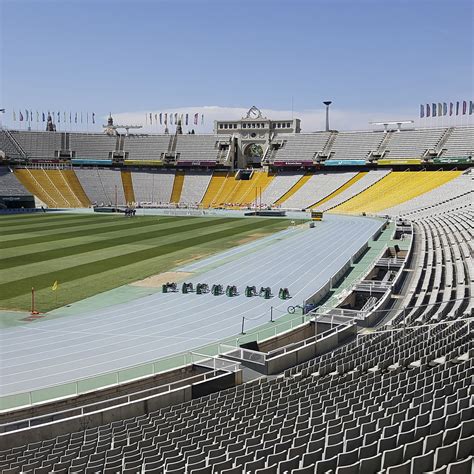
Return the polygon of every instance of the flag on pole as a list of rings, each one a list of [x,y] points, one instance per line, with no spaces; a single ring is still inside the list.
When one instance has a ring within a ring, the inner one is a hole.
[[[201,125],[204,124],[204,116],[205,115],[201,114]]]
[[[152,125],[153,121],[152,117],[152,113],[149,113],[150,125]]]
[[[154,117],[155,121],[155,125],[156,124],[158,123],[158,117],[156,113],[155,113]]]
[[[164,114],[164,124],[167,125],[167,115],[169,114],[165,113]]]
[[[57,115],[57,120],[59,124],[60,122],[60,113],[58,110]]]
[[[36,122],[39,122],[39,113],[40,112],[36,111]]]
[[[159,122],[161,126],[162,124],[162,113],[160,113],[159,116]]]
[[[31,109],[30,110],[30,121],[31,121],[35,120],[33,119],[33,115]]]
[[[194,115],[194,124],[197,125],[198,123],[198,119],[199,115],[200,114],[196,113]]]
[[[16,114],[14,110],[13,111],[13,121],[16,121]]]
[[[51,288],[53,290],[51,291],[56,291],[58,288],[58,284],[59,286],[57,279],[53,284]]]
[[[420,118],[423,118],[425,115],[424,110],[424,106],[422,103],[420,106]]]
[[[443,114],[442,103],[438,103],[438,109],[437,107],[438,116],[442,116]]]
[[[462,114],[465,115],[467,111],[467,101],[464,100],[463,103]]]
[[[437,107],[436,103],[432,103],[432,117],[436,117],[437,115]]]
[[[80,122],[82,125],[83,121],[83,114],[81,110],[80,115]]]
[[[426,104],[426,116],[429,117],[431,116],[431,111],[430,104]]]
[[[170,113],[170,123],[172,126],[173,122],[173,113]]]
[[[443,105],[443,115],[446,116],[448,111],[448,107],[446,102],[444,102]]]
[[[20,122],[24,120],[24,117],[20,109],[19,114],[19,120]]]
[[[469,106],[469,115],[472,115],[474,112],[474,101],[471,100]]]
[[[45,114],[46,113],[42,112],[42,122],[45,122],[46,116],[45,118]]]
[[[189,115],[190,114],[186,113],[185,118],[185,122],[186,126],[188,125],[188,121]]]
[[[78,115],[76,111],[75,113],[75,121],[76,125],[78,121]]]
[[[95,124],[95,113],[92,113],[92,123]]]
[[[456,115],[459,115],[459,101],[456,101]]]
[[[26,117],[26,121],[29,121],[29,114],[28,110],[25,109],[26,115],[25,113]]]
[[[453,114],[453,109],[454,105],[453,102],[450,102],[449,115],[452,116]]]
[[[67,116],[66,112],[63,112],[64,123],[67,123]]]

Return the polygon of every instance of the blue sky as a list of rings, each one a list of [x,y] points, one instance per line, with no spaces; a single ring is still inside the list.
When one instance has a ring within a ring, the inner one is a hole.
[[[235,0],[135,1],[81,0],[1,0],[1,58],[2,62],[1,107],[8,108],[3,122],[11,125],[11,109],[94,111],[101,118],[110,111],[124,119],[144,121],[144,111],[206,110],[209,118],[214,117],[205,106],[219,106],[219,117],[227,112],[231,117],[254,104],[269,112],[291,110],[292,96],[296,116],[315,113],[311,128],[317,128],[321,115],[321,101],[328,98],[334,101],[334,118],[342,128],[366,128],[369,119],[416,118],[419,103],[467,99],[473,97],[473,2],[462,0]]]

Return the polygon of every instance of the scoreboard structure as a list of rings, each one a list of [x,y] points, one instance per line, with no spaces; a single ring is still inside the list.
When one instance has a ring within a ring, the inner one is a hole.
[[[311,210],[311,220],[314,221],[322,221],[323,217],[323,212],[319,211],[317,211]]]

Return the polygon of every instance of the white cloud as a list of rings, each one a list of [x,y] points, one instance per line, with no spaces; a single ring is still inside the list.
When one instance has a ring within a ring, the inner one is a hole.
[[[236,120],[246,115],[249,107],[200,106],[196,107],[183,107],[165,110],[113,113],[115,124],[132,124],[143,125],[142,132],[147,133],[164,133],[164,125],[155,124],[155,114],[163,113],[183,115],[189,113],[189,126],[183,125],[184,133],[194,128],[197,133],[212,133],[215,120]],[[380,110],[360,112],[360,111],[331,108],[330,113],[330,128],[337,130],[371,130],[376,128],[368,123],[375,121],[415,120],[415,126],[425,127],[430,126],[446,126],[453,123],[448,117],[441,119],[435,119],[430,123],[428,118],[420,122],[415,113],[408,111],[389,112]],[[273,120],[286,119],[293,117],[301,119],[302,132],[306,133],[323,130],[325,126],[325,108],[293,111],[285,110],[261,109],[263,115]],[[146,123],[145,117],[151,113],[153,117],[153,124]],[[199,114],[198,126],[193,125],[193,117],[195,113]],[[174,133],[175,125],[168,125],[170,133]],[[204,115],[204,123],[201,125],[201,115]],[[459,117],[456,124],[460,124]]]

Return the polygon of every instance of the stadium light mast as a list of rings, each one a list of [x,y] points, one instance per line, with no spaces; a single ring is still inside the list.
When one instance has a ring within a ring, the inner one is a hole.
[[[326,107],[326,124],[325,129],[327,133],[330,129],[329,128],[329,107],[332,103],[332,101],[324,101],[323,103]]]

